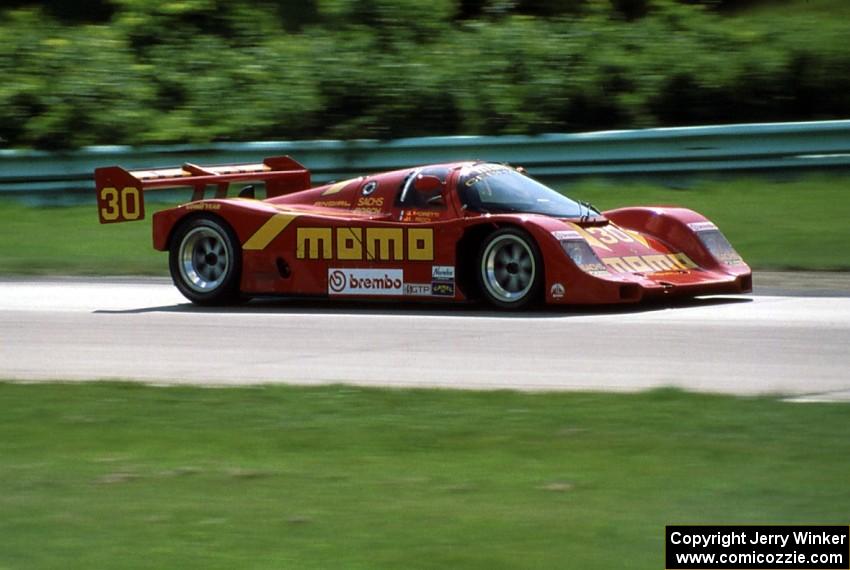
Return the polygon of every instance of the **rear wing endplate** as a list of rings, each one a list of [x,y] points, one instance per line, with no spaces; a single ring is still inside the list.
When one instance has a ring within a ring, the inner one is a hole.
[[[215,186],[215,198],[226,198],[230,183],[261,182],[265,184],[268,198],[310,188],[310,172],[302,165],[288,156],[265,158],[262,163],[226,165],[204,167],[188,163],[176,168],[129,171],[117,166],[95,169],[95,177],[98,212],[101,224],[141,220],[145,218],[144,193],[149,190],[188,187],[193,189],[192,201],[204,199],[207,186]]]

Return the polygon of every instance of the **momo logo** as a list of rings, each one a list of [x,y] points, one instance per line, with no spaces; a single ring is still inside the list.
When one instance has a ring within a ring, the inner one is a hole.
[[[404,295],[404,287],[403,270],[399,269],[380,270],[376,269],[338,269],[330,268],[328,272],[328,295]]]
[[[375,261],[432,261],[434,257],[434,230],[430,228],[372,227],[298,227],[296,233],[296,258],[312,260]],[[383,198],[364,198],[363,200],[383,200]]]
[[[602,258],[602,261],[610,272],[617,273],[648,273],[687,271],[700,267],[684,253],[680,253],[660,254],[644,256],[610,257]]]

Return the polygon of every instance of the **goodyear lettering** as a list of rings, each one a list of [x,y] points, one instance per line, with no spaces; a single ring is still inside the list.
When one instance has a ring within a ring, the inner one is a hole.
[[[643,256],[607,257],[602,259],[608,270],[615,273],[652,273],[670,271],[685,271],[699,267],[685,253],[681,253],[662,254]]]
[[[296,230],[296,259],[329,260],[419,261],[434,261],[434,240],[432,228],[371,228],[353,227],[319,228],[303,227]]]
[[[203,202],[199,203],[191,203],[186,205],[185,209],[192,211],[198,210],[207,211],[216,211],[221,209],[221,205],[217,203],[210,203]]]

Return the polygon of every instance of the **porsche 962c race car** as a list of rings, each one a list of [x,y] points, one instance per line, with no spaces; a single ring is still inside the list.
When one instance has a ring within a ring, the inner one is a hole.
[[[98,210],[101,224],[139,220],[145,217],[144,193],[154,189],[186,187],[194,190],[192,201],[153,215],[153,248],[169,252],[170,273],[177,288],[192,302],[205,305],[234,303],[242,299],[261,295],[308,296],[355,299],[436,300],[460,302],[481,298],[502,309],[521,309],[539,301],[549,304],[633,303],[661,296],[742,293],[751,291],[751,271],[714,224],[696,212],[676,207],[630,207],[601,212],[552,190],[509,165],[481,162],[461,162],[429,165],[364,176],[313,187],[309,171],[290,157],[273,157],[256,164],[203,167],[191,164],[176,168],[129,172],[119,167],[98,168],[95,173]],[[254,186],[245,186],[237,196],[227,197],[230,184],[263,183],[267,198],[256,200]],[[214,188],[214,197],[204,197],[209,187]]]

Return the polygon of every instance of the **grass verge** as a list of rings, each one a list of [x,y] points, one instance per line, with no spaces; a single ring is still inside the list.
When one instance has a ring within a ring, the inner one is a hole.
[[[588,181],[562,188],[568,195],[589,201],[603,210],[629,205],[676,205],[696,210],[715,222],[746,261],[756,269],[829,270],[850,270],[850,253],[847,248],[850,241],[850,177],[832,173],[786,181],[773,181],[763,178],[734,178],[726,180],[703,180],[686,188],[678,189],[647,184],[615,184],[609,181]]]
[[[227,389],[157,388],[121,384],[27,385],[0,383],[0,568],[409,568],[661,568],[665,523],[846,523],[846,506],[850,504],[848,406],[837,404],[790,404],[768,399],[740,399],[664,390],[632,395],[594,394],[542,394],[372,390],[336,386],[316,388],[272,387]]]
[[[822,175],[786,182],[771,181],[761,178],[703,181],[687,189],[674,189],[648,184],[622,184],[610,181],[589,181],[560,186],[569,196],[590,201],[602,209],[631,205],[681,205],[701,212],[717,223],[737,249],[752,266],[761,269],[850,270],[850,258],[846,245],[850,242],[850,178],[838,175]],[[0,227],[0,274],[141,275],[166,275],[168,255],[152,250],[149,221],[101,226],[97,221],[94,205],[58,208],[33,208],[7,202],[0,204],[0,219],[6,220]]]

